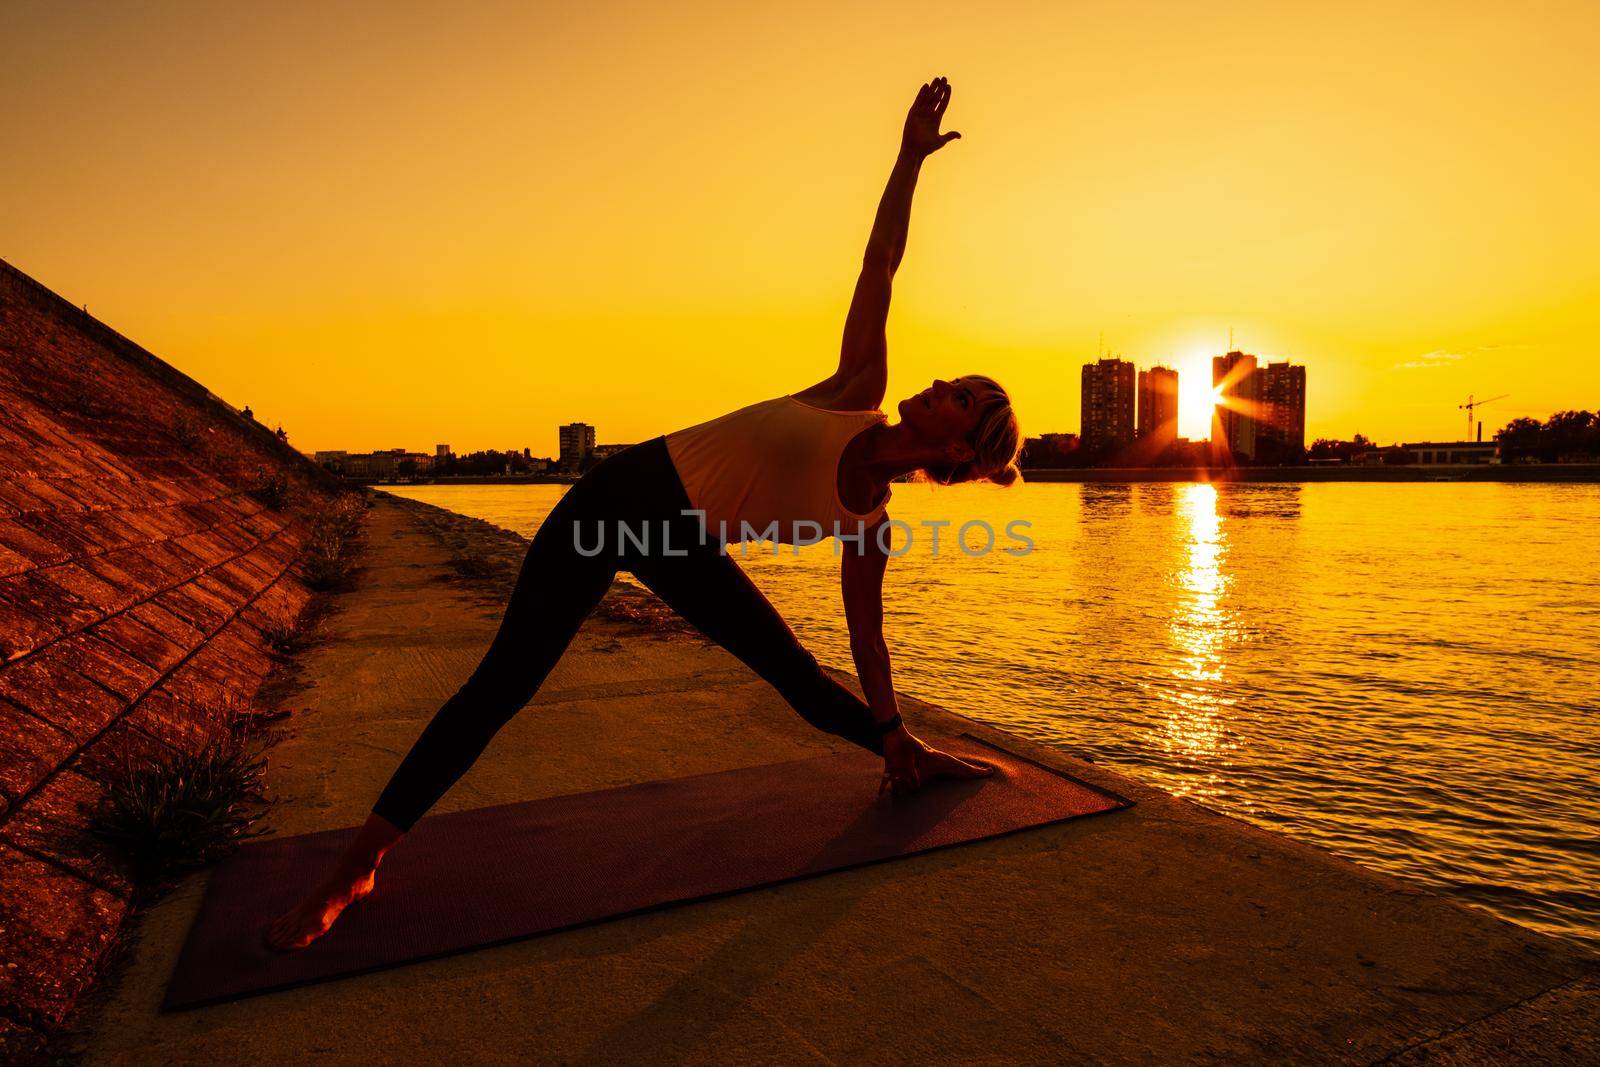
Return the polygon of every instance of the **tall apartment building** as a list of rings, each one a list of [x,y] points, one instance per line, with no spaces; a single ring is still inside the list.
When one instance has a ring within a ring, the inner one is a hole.
[[[1305,447],[1306,367],[1285,362],[1269,363],[1260,370],[1258,448],[1262,458],[1280,462],[1300,460]]]
[[[1175,443],[1177,435],[1178,411],[1178,371],[1159,365],[1138,373],[1138,400],[1137,437],[1148,442],[1151,457],[1157,456]]]
[[[1134,440],[1136,428],[1135,419],[1136,378],[1134,364],[1120,359],[1103,359],[1082,367],[1081,431],[1083,448],[1093,451],[1104,451],[1125,446]]]
[[[560,426],[559,431],[559,463],[564,468],[574,470],[578,469],[586,458],[594,452],[595,444],[595,427],[579,422]]]
[[[1253,461],[1257,455],[1257,418],[1259,398],[1260,379],[1255,356],[1238,351],[1232,351],[1212,358],[1213,384],[1219,391],[1219,401],[1214,409],[1212,436],[1213,449],[1218,449],[1225,445],[1229,457],[1241,455]]]

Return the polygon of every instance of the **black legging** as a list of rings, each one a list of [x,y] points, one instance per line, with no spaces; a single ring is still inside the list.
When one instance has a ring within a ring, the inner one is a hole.
[[[720,551],[714,536],[703,543],[699,518],[682,514],[692,507],[661,437],[609,456],[568,491],[539,528],[527,551],[497,635],[473,674],[438,710],[379,797],[372,811],[399,829],[408,830],[469,769],[497,731],[533,697],[586,618],[606,592],[619,569],[629,570],[676,612],[767,680],[807,722],[882,755],[882,743],[866,703],[826,674],[736,562]],[[648,549],[641,551],[633,539],[648,534]],[[619,521],[633,536],[619,542]],[[603,550],[593,554],[603,531]]]

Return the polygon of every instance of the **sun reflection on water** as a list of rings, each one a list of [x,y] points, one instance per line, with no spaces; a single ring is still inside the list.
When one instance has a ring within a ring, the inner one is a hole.
[[[1195,767],[1215,766],[1215,756],[1236,746],[1227,725],[1227,710],[1233,701],[1222,694],[1226,660],[1225,655],[1233,620],[1223,601],[1232,579],[1225,569],[1228,544],[1222,516],[1218,512],[1216,486],[1201,483],[1181,486],[1176,507],[1186,539],[1184,565],[1168,579],[1176,594],[1168,629],[1176,653],[1171,670],[1172,683],[1157,690],[1167,705],[1160,742],[1169,753]],[[1211,796],[1221,781],[1214,772],[1196,778],[1186,775],[1176,790],[1185,795]]]

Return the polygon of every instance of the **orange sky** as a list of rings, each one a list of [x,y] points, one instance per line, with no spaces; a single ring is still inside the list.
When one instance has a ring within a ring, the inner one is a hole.
[[[936,376],[988,372],[1011,388],[1027,433],[1078,429],[1078,373],[1099,342],[1143,366],[1166,360],[1186,375],[1182,432],[1204,435],[1209,417],[1196,381],[1232,330],[1244,350],[1308,366],[1308,434],[1445,439],[1462,431],[1465,395],[1512,394],[1483,415],[1491,429],[1513,416],[1600,404],[1600,137],[1600,3],[1558,4],[1248,4],[820,5],[770,14],[767,5],[260,5],[5,5],[0,14],[0,255],[273,425],[281,421],[298,448],[528,447],[551,454],[560,421],[595,422],[602,442],[633,441],[811,384],[831,372],[855,270],[911,94],[935,72],[953,80],[949,125],[964,135],[925,166],[890,323],[890,408]]]

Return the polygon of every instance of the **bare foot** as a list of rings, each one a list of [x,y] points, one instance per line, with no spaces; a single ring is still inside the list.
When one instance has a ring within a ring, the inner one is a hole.
[[[264,940],[267,947],[280,951],[291,951],[304,948],[328,931],[345,908],[367,896],[375,887],[375,868],[354,879],[342,878],[326,882],[296,907],[278,917],[266,930]]]
[[[941,779],[963,780],[988,776],[995,772],[992,766],[965,760],[937,749],[927,748],[917,753],[916,760],[918,778],[923,782]]]

